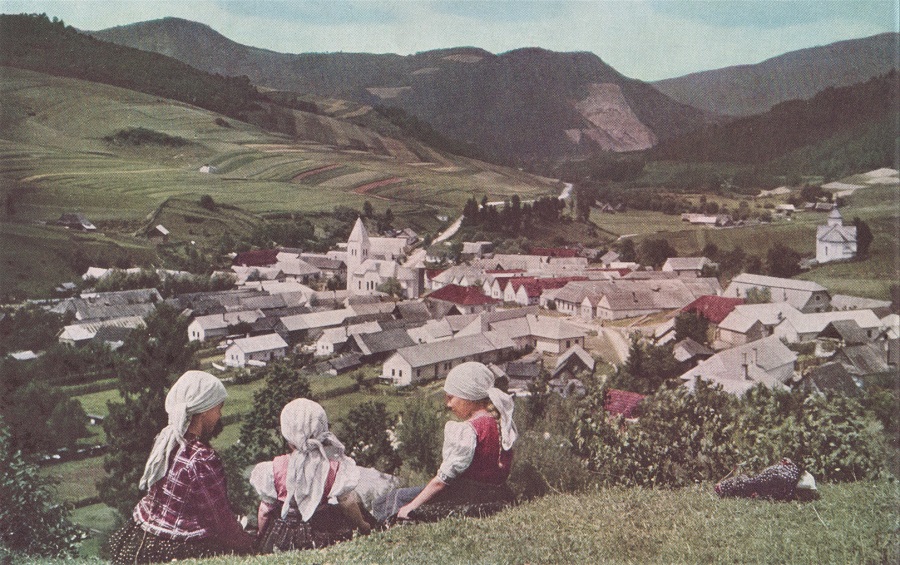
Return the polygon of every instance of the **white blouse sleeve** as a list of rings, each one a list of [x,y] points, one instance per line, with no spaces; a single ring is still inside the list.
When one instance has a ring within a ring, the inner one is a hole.
[[[336,474],[334,483],[330,491],[328,499],[328,504],[338,504],[337,498],[354,490],[360,482],[360,471],[352,458],[342,455],[339,457],[340,465]]]
[[[445,483],[449,483],[467,469],[470,465],[474,456],[477,440],[476,432],[472,426],[465,422],[451,422],[446,422],[444,433],[444,442],[442,452],[443,460],[437,474],[438,478]]]
[[[277,493],[274,481],[273,463],[270,461],[259,463],[253,468],[250,477],[250,483],[258,493],[260,500],[270,505],[277,503]]]

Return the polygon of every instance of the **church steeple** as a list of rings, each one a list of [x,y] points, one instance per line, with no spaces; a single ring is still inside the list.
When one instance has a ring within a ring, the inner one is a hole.
[[[843,224],[842,216],[839,211],[837,207],[835,206],[830,213],[827,222],[827,226],[842,226]]]
[[[359,216],[347,241],[347,256],[346,260],[347,270],[347,289],[351,291],[357,291],[361,290],[361,284],[357,280],[355,275],[360,265],[369,258],[370,244],[368,232],[361,218]]]

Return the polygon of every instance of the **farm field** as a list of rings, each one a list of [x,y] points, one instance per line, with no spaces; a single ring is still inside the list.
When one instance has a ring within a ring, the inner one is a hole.
[[[16,191],[16,220],[50,219],[75,208],[93,219],[142,218],[167,197],[210,195],[218,202],[235,205],[252,213],[329,210],[339,204],[360,208],[365,198],[409,205],[425,202],[454,215],[472,194],[487,194],[491,200],[517,193],[527,198],[555,192],[555,184],[520,172],[452,156],[452,171],[447,171],[447,163],[405,159],[389,154],[342,148],[358,136],[369,142],[380,135],[328,117],[302,114],[296,141],[229,119],[227,127],[217,124],[217,115],[186,105],[113,87],[4,68],[0,94],[5,99],[0,146],[3,163],[0,174]],[[102,138],[137,126],[185,140],[183,147],[163,147],[146,144],[125,147],[109,143]],[[359,195],[355,190],[374,181],[397,177],[406,181],[401,187],[390,184]],[[339,165],[328,174],[315,175],[291,183],[297,175],[330,164]],[[198,172],[206,164],[216,167],[215,174]]]

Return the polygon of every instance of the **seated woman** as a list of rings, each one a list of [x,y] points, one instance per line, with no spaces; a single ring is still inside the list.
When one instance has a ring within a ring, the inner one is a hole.
[[[251,473],[250,482],[261,498],[258,513],[258,551],[266,552],[319,547],[352,537],[352,530],[356,529],[365,534],[369,533],[374,522],[362,505],[355,489],[360,479],[360,470],[352,459],[344,455],[344,445],[329,431],[327,415],[320,405],[308,399],[296,399],[286,405],[281,414],[281,431],[291,448],[291,453],[279,456],[272,461],[257,464]]]
[[[444,432],[443,461],[435,477],[424,487],[406,488],[393,491],[375,502],[373,514],[382,523],[395,517],[400,520],[412,518],[423,521],[432,521],[455,513],[463,515],[482,515],[513,502],[515,497],[506,484],[513,458],[512,446],[518,435],[512,416],[514,403],[510,396],[494,387],[494,375],[484,364],[468,361],[451,370],[445,381],[446,406],[461,422],[447,422]]]
[[[139,487],[147,492],[134,509],[131,521],[110,537],[109,552],[112,563],[130,565],[167,562],[177,559],[200,558],[229,553],[246,554],[253,550],[253,538],[245,532],[231,511],[227,495],[225,471],[222,461],[208,442],[222,429],[221,414],[227,394],[225,387],[217,377],[203,371],[187,371],[174,384],[164,400],[169,424],[156,435]]]

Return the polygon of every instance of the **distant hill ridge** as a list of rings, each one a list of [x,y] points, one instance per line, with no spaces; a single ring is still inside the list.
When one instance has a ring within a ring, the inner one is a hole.
[[[808,99],[828,87],[839,87],[852,85],[886,73],[900,66],[900,33],[885,33],[869,37],[838,42],[823,46],[802,49],[771,58],[757,64],[735,66],[695,73],[652,83],[657,89],[676,100],[718,114],[744,116],[766,112],[778,103],[793,99]]]
[[[855,85],[839,88],[828,88],[808,100],[794,100],[778,104],[766,113],[739,119],[728,124],[708,127],[660,144],[651,152],[656,159],[671,160],[760,164],[784,157],[791,152],[804,147],[823,143],[835,136],[842,135],[843,153],[848,158],[856,153],[854,143],[865,143],[863,150],[865,161],[837,166],[827,174],[838,174],[842,169],[855,170],[868,167],[893,166],[896,150],[897,128],[897,110],[900,105],[900,84],[897,71],[891,72]]]
[[[411,55],[342,53],[284,54],[242,45],[228,39],[205,25],[172,17],[90,32],[95,37],[131,47],[162,53],[209,72],[248,77],[256,85],[320,96],[341,98],[372,105],[396,106],[432,125],[439,133],[498,153],[525,159],[588,153],[599,148],[614,151],[630,151],[649,148],[658,141],[689,131],[712,119],[709,114],[674,101],[647,84],[624,76],[592,53],[558,53],[535,48],[524,48],[497,55],[475,48],[440,49]]]

